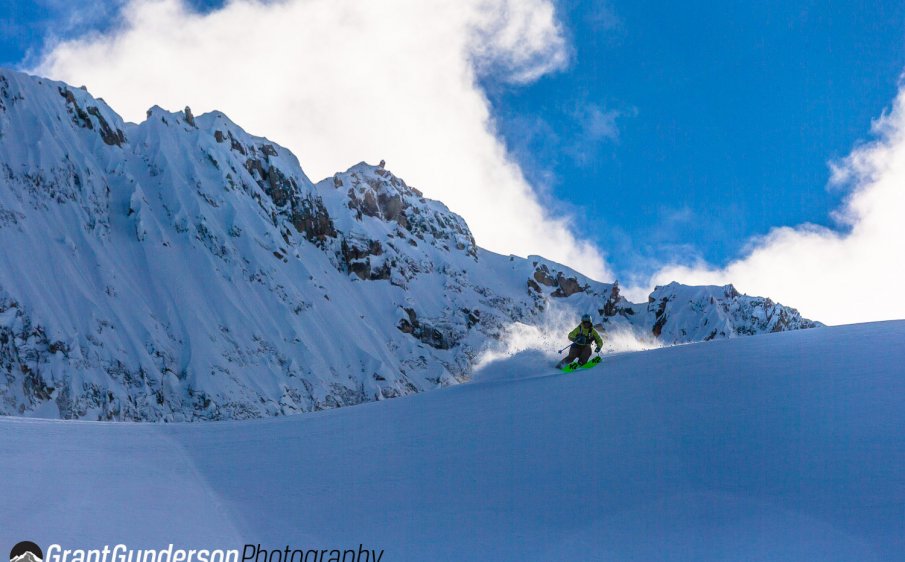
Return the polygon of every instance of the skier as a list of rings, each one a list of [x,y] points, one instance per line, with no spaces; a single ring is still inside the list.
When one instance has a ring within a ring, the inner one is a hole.
[[[568,339],[573,342],[570,347],[569,355],[558,363],[556,367],[560,368],[564,365],[568,364],[577,359],[579,365],[584,365],[589,360],[591,353],[591,346],[592,340],[596,345],[595,352],[599,353],[602,346],[602,338],[593,326],[590,314],[584,314],[581,319],[581,324],[569,333]]]

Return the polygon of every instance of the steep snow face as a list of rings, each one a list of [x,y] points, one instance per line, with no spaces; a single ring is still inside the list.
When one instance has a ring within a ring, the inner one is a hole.
[[[0,413],[70,418],[153,420],[233,419],[290,414],[394,397],[461,382],[468,377],[484,347],[513,338],[512,326],[549,326],[551,313],[560,318],[556,337],[583,312],[594,312],[600,326],[655,341],[683,342],[810,326],[794,310],[720,290],[672,285],[654,294],[651,304],[635,305],[619,296],[617,285],[597,282],[542,258],[505,257],[478,248],[465,222],[439,202],[429,200],[384,167],[361,163],[314,186],[289,150],[247,133],[218,112],[198,116],[152,108],[141,125],[126,124],[101,101],[66,85],[0,69]]]
[[[132,548],[235,548],[260,543],[267,548],[385,548],[384,560],[566,560],[723,561],[728,560],[901,561],[905,546],[902,523],[905,494],[905,376],[905,321],[770,334],[609,356],[593,370],[564,375],[539,365],[536,351],[486,366],[470,383],[401,399],[300,416],[209,424],[113,424],[0,418],[0,457],[7,459],[0,486],[6,514],[0,534],[7,545],[26,537],[42,545],[58,543],[65,548],[95,548],[122,543]]]
[[[109,173],[116,173],[116,164],[123,161],[124,126],[120,118],[100,100],[95,100],[85,91],[71,88],[62,83],[32,78],[18,73],[0,71],[0,142],[3,150],[0,165],[4,204],[0,211],[0,229],[15,225],[26,216],[20,207],[40,211],[53,222],[63,218],[60,208],[66,208],[64,214],[78,220],[79,227],[103,237],[109,227]]]

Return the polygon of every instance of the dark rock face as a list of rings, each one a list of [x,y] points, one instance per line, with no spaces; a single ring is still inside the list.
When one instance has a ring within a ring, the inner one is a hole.
[[[575,294],[586,291],[588,287],[578,281],[577,277],[571,276],[566,276],[562,272],[558,271],[551,272],[550,268],[545,264],[539,264],[535,262],[535,271],[533,275],[533,279],[529,279],[529,287],[534,288],[537,292],[541,292],[538,283],[555,289],[550,295],[559,298],[566,298]]]
[[[24,99],[20,94],[11,94],[9,82],[5,76],[0,76],[0,112],[6,112],[8,108],[14,105],[15,103]]]
[[[611,290],[610,296],[607,300],[601,312],[602,312],[603,316],[610,317],[617,315],[617,305],[619,301],[619,291],[618,282],[615,282]]]
[[[462,311],[466,318],[467,328],[471,328],[480,323],[481,319],[481,313],[479,309],[475,309],[471,310],[467,309],[463,309]]]
[[[390,269],[386,261],[372,269],[370,256],[382,256],[384,252],[381,243],[376,240],[369,240],[365,241],[350,239],[344,239],[341,244],[342,260],[347,264],[349,272],[354,274],[362,280],[384,280],[390,278]]]
[[[332,221],[321,199],[313,197],[291,198],[291,211],[290,220],[295,229],[313,243],[322,244],[327,238],[335,238],[337,234]]]
[[[550,276],[550,272],[546,265],[542,265],[536,269],[533,277],[536,282],[544,285],[550,287],[556,287],[556,280]]]
[[[94,106],[89,106],[83,110],[76,100],[74,95],[70,90],[61,87],[59,90],[60,95],[65,99],[74,123],[80,127],[95,131],[95,126],[92,117],[96,120],[99,134],[104,142],[109,145],[122,146],[126,141],[123,131],[119,129],[114,130],[102,115],[98,107]]]
[[[400,320],[396,328],[404,333],[409,334],[418,339],[423,343],[437,349],[448,350],[456,343],[451,335],[443,330],[427,322],[419,320],[415,311],[411,308],[405,308],[404,310],[408,317]],[[476,318],[475,323],[479,320]]]
[[[652,328],[652,334],[656,337],[660,337],[662,330],[668,319],[668,315],[666,313],[666,309],[670,299],[668,298],[664,298],[659,305],[656,312],[656,320]]]
[[[232,150],[247,157],[243,166],[255,180],[260,188],[275,205],[277,213],[291,224],[295,230],[311,242],[321,246],[328,238],[337,238],[337,232],[322,199],[315,193],[303,191],[294,178],[284,172],[271,161],[279,155],[273,145],[265,143],[259,146],[246,146],[241,143],[229,132],[225,135],[220,131],[215,131],[215,139],[219,143],[229,139]]]
[[[189,106],[184,107],[184,116],[186,123],[193,127],[197,127],[195,121],[194,116]]]
[[[231,150],[235,151],[246,157],[248,153],[243,144],[234,137],[231,131],[229,131],[225,134],[219,130],[215,130],[214,135],[215,139],[218,143],[222,143],[229,138]]]
[[[565,277],[561,272],[557,277],[557,290],[552,293],[552,296],[564,298],[586,290],[586,286],[582,286],[575,277]]]
[[[0,76],[0,111],[5,111],[6,107],[5,103],[9,98],[9,85],[8,81],[5,76]]]
[[[611,289],[609,296],[604,304],[603,308],[599,310],[600,314],[607,320],[616,316],[628,317],[634,315],[635,311],[633,305],[621,296],[618,281],[615,281]]]

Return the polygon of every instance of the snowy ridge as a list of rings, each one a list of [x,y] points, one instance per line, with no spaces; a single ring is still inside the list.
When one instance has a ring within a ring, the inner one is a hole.
[[[251,136],[218,111],[200,116],[153,107],[141,125],[124,123],[105,103],[65,84],[0,69],[0,347],[0,413],[63,418],[154,420],[235,419],[292,414],[400,396],[465,381],[486,345],[509,337],[511,325],[541,326],[553,311],[572,320],[585,311],[595,313],[600,326],[668,344],[815,326],[791,309],[726,288],[691,288],[673,285],[657,289],[647,304],[631,304],[619,295],[616,284],[600,283],[545,259],[500,256],[478,248],[464,220],[391,173],[385,166],[362,163],[314,185],[291,152],[261,137]]]
[[[712,339],[813,327],[815,323],[802,319],[796,311],[775,303],[771,299],[741,295],[732,285],[691,287],[673,283],[656,288],[650,296],[648,306],[637,312],[646,316],[648,322],[652,322],[652,332],[662,340],[674,342],[693,341],[708,341]]]

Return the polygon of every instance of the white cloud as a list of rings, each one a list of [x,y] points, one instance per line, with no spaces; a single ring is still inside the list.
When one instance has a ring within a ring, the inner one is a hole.
[[[599,251],[591,243],[577,239],[569,229],[568,218],[555,218],[546,210],[495,132],[489,104],[477,81],[479,73],[494,73],[495,78],[512,83],[529,82],[567,65],[570,54],[551,0],[462,0],[458,2],[413,0],[289,0],[274,2],[232,0],[216,11],[199,15],[179,0],[132,0],[123,9],[123,22],[111,31],[59,43],[50,48],[35,72],[78,85],[85,84],[129,120],[142,121],[147,108],[155,104],[175,110],[190,105],[197,114],[218,108],[252,133],[264,135],[294,151],[314,181],[363,160],[375,162],[385,157],[389,168],[466,218],[479,244],[494,251],[523,255],[541,254],[603,280],[612,278]]]
[[[734,283],[739,290],[752,294],[763,295],[797,308],[806,316],[831,324],[905,318],[905,172],[905,84],[903,84],[891,110],[874,123],[873,130],[877,138],[873,142],[859,146],[844,160],[833,165],[834,184],[849,186],[851,190],[843,206],[832,215],[842,228],[833,230],[812,225],[777,228],[764,237],[752,241],[744,257],[722,268],[716,268],[704,263],[667,266],[652,277],[651,285],[675,280],[691,284],[717,284]]]

